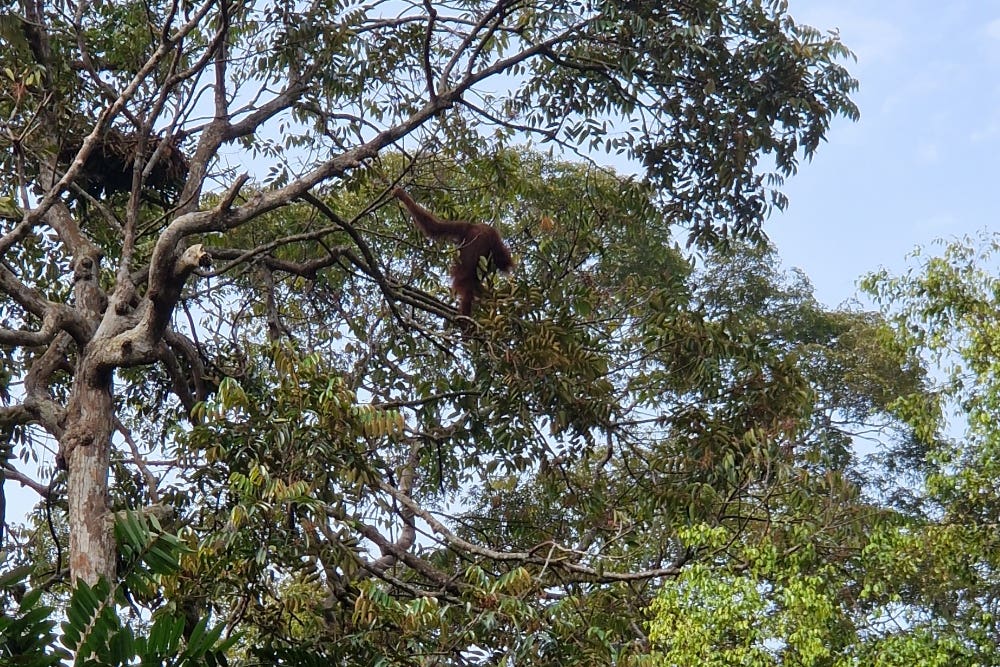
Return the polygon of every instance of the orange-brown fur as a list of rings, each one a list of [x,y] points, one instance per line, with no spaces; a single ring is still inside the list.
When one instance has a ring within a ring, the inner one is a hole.
[[[448,221],[440,219],[415,202],[405,191],[398,187],[393,190],[393,195],[400,200],[411,215],[417,227],[429,239],[448,239],[458,246],[459,254],[452,269],[453,289],[459,298],[461,315],[471,315],[473,301],[482,290],[478,273],[479,259],[486,256],[492,266],[504,272],[510,271],[514,265],[510,251],[495,228],[487,224],[462,221]]]

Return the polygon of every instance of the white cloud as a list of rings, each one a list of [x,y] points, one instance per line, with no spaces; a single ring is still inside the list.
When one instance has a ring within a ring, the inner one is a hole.
[[[985,22],[980,24],[977,28],[975,34],[976,39],[975,46],[981,59],[991,67],[995,67],[1000,60],[1000,18],[995,18],[991,20],[986,20],[984,16]]]
[[[1000,123],[993,119],[978,128],[974,128],[969,135],[969,141],[974,144],[980,144],[995,141],[1000,135]]]

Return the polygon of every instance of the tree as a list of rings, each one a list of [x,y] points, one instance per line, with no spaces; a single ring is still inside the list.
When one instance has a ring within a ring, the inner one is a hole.
[[[862,288],[882,306],[882,316],[865,316],[858,336],[835,332],[836,349],[846,342],[851,354],[822,352],[824,378],[847,380],[860,392],[839,413],[856,421],[872,408],[894,421],[898,436],[885,451],[870,458],[870,469],[849,474],[868,498],[841,516],[863,516],[864,530],[847,529],[837,541],[803,537],[790,545],[767,534],[756,540],[711,524],[695,528],[690,542],[738,545],[724,568],[699,561],[684,569],[674,585],[662,587],[653,603],[650,630],[654,664],[759,665],[806,664],[846,666],[977,665],[997,663],[998,630],[995,615],[997,580],[995,521],[997,509],[996,430],[997,382],[995,358],[998,304],[995,236],[949,242],[940,255],[914,254],[919,263],[897,277],[884,270],[864,278]],[[845,547],[838,553],[816,551],[825,542]],[[804,327],[792,317],[789,330],[801,333]]]
[[[672,575],[690,556],[675,539],[655,553],[630,554],[618,569],[588,555],[621,529],[616,516],[597,516],[600,500],[626,491],[620,483],[578,489],[580,527],[563,526],[488,544],[440,521],[429,509],[467,488],[523,490],[525,473],[561,479],[592,472],[626,452],[655,452],[666,475],[672,451],[700,462],[698,499],[748,486],[739,472],[797,427],[809,393],[792,360],[760,355],[691,308],[684,262],[669,238],[678,224],[703,245],[737,236],[760,240],[763,217],[785,201],[775,187],[817,148],[833,115],[857,113],[847,96],[856,84],[836,61],[847,53],[837,38],[794,23],[780,3],[479,3],[352,6],[340,3],[247,5],[210,0],[202,3],[79,4],[72,15],[41,2],[23,2],[0,21],[3,137],[0,244],[7,402],[0,415],[16,456],[29,460],[54,441],[65,470],[70,573],[92,588],[117,580],[111,512],[142,508],[175,533],[184,524],[194,553],[148,605],[172,605],[189,617],[229,608],[234,624],[252,609],[260,645],[284,652],[314,629],[274,600],[316,602],[315,576],[325,583],[325,614],[350,605],[355,652],[386,650],[375,629],[409,641],[408,623],[446,623],[471,599],[479,611],[468,631],[446,643],[456,655],[476,644],[475,633],[499,622],[529,622],[538,607],[491,610],[493,604],[515,605],[555,573],[563,583],[620,584]],[[387,189],[402,179],[435,211],[500,223],[523,261],[517,280],[497,283],[465,337],[444,323],[456,320],[438,273],[424,269],[407,221],[385,206]],[[612,150],[646,165],[645,184],[502,149],[526,138]],[[61,486],[46,487],[10,458],[4,474],[62,501]],[[444,536],[436,552],[416,538],[422,529]],[[255,175],[230,166],[241,154],[254,157]],[[667,414],[653,449],[642,424],[656,425]],[[269,566],[281,562],[284,579],[268,581]],[[706,397],[702,405],[677,402],[693,391]],[[385,597],[385,584],[409,602]]]
[[[702,286],[710,317],[728,331],[738,331],[762,354],[792,361],[784,371],[810,389],[782,456],[758,454],[758,467],[765,461],[776,467],[751,485],[722,522],[711,514],[694,517],[689,525],[677,528],[683,539],[712,555],[695,560],[670,584],[657,591],[650,607],[651,664],[760,665],[869,664],[851,662],[864,635],[883,611],[868,589],[883,570],[864,556],[875,552],[873,536],[906,524],[889,500],[893,497],[890,487],[877,488],[884,467],[875,463],[880,457],[899,458],[900,467],[909,471],[900,454],[913,446],[914,431],[896,408],[897,396],[925,396],[927,380],[920,362],[909,348],[883,344],[893,338],[889,325],[875,313],[824,310],[813,300],[811,287],[802,275],[784,276],[774,268],[774,256],[757,249],[707,264]],[[877,453],[861,459],[856,452],[856,440],[871,438],[877,432]],[[754,442],[769,443],[774,437],[758,436]]]
[[[919,249],[912,256],[915,265],[897,277],[884,270],[866,277],[862,287],[878,302],[893,325],[894,345],[911,348],[935,366],[933,393],[928,396],[901,395],[898,408],[926,444],[913,486],[920,501],[910,508],[915,526],[881,534],[877,554],[884,573],[880,593],[905,608],[913,622],[913,631],[893,640],[910,647],[942,647],[958,657],[953,664],[988,664],[996,661],[999,632],[995,614],[998,567],[995,533],[997,510],[997,380],[995,352],[997,341],[1000,286],[996,278],[996,236],[985,232],[981,237],[953,240],[936,256]]]

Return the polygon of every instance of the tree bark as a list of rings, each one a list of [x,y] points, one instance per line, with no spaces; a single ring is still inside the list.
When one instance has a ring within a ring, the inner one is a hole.
[[[102,577],[112,580],[115,573],[115,551],[109,516],[109,475],[111,442],[114,414],[112,371],[98,364],[97,352],[101,342],[99,338],[93,337],[82,347],[66,415],[66,428],[60,441],[59,462],[68,470],[68,516],[70,528],[70,572],[72,580],[81,579],[92,586]],[[98,252],[83,252],[76,261],[74,268],[74,290],[77,310],[93,323],[99,322],[105,308],[106,299],[98,283],[100,256]]]
[[[110,449],[114,409],[110,373],[96,373],[89,369],[80,369],[71,398],[67,429],[61,444],[68,472],[68,509],[70,526],[70,572],[73,580],[80,579],[92,586],[102,577],[112,580],[115,573],[115,552],[113,536],[108,518],[110,509],[108,485],[109,481]]]

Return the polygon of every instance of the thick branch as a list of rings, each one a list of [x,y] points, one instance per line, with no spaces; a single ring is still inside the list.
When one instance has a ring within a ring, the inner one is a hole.
[[[327,256],[302,262],[294,262],[276,258],[266,253],[291,242],[290,237],[248,250],[229,248],[211,248],[207,250],[214,259],[227,260],[226,264],[212,271],[210,275],[221,275],[232,271],[235,267],[252,262],[264,265],[269,269],[312,279],[321,270],[337,263],[341,257],[346,256],[355,264],[353,253],[347,246],[337,246],[329,247],[324,244],[328,251]],[[319,239],[329,234],[331,230],[323,230],[322,232],[298,235],[299,239]]]
[[[22,240],[30,233],[32,228],[35,223],[30,222],[26,217],[19,222],[8,232],[0,238],[0,256],[3,256],[7,250]]]
[[[63,369],[73,372],[73,367],[68,358],[73,339],[67,332],[61,332],[51,342],[43,354],[33,360],[25,377],[24,387],[25,391],[25,404],[34,414],[38,423],[54,436],[58,438],[62,435],[65,416],[65,408],[53,400],[49,388],[51,378],[57,370]]]
[[[36,331],[5,329],[0,329],[0,345],[34,347],[39,347],[47,344],[52,341],[60,330],[61,312],[54,308],[47,312],[40,329]]]
[[[63,329],[69,332],[78,340],[87,340],[92,333],[93,327],[84,320],[70,307],[63,304],[49,301],[38,291],[24,284],[5,266],[0,263],[0,292],[8,296],[28,313],[42,320],[42,325],[39,331],[33,332],[22,330],[0,330],[0,342],[10,344],[43,345],[52,340],[58,330]]]
[[[186,280],[198,268],[210,266],[211,258],[201,244],[195,244],[187,249],[166,267],[159,281],[160,291],[147,295],[138,324],[129,329],[115,335],[95,355],[96,368],[109,369],[118,366],[129,366],[150,363],[159,357],[160,345]]]
[[[35,419],[35,414],[27,404],[22,403],[6,406],[0,406],[0,426],[7,426],[20,425],[32,423]]]
[[[413,512],[409,508],[401,507],[399,513],[404,525],[403,530],[391,550],[383,550],[380,558],[369,564],[369,569],[379,576],[398,561],[397,553],[406,552],[413,547],[416,537],[416,529]],[[420,447],[419,443],[414,442],[411,447],[407,462],[399,475],[400,479],[398,487],[400,494],[411,495],[415,475],[415,471],[419,457]]]

